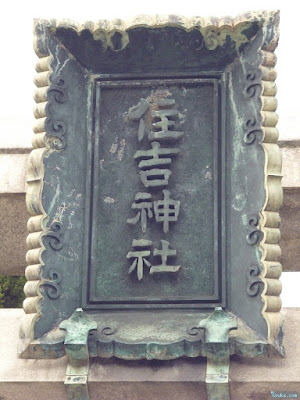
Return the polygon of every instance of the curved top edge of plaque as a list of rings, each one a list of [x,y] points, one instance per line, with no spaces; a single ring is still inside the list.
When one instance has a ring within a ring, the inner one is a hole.
[[[272,24],[272,35],[265,36],[265,43],[271,44],[274,50],[277,46],[279,35],[279,28],[280,10],[263,10],[261,11],[253,11],[240,14],[234,17],[229,16],[219,17],[204,17],[196,16],[191,18],[173,14],[167,15],[139,15],[133,18],[126,20],[117,19],[79,22],[67,19],[53,19],[49,20],[41,19],[34,19],[34,26],[35,38],[34,47],[37,55],[47,54],[37,43],[39,36],[45,29],[50,29],[53,33],[58,29],[62,28],[75,31],[80,35],[82,31],[87,30],[91,32],[96,40],[101,32],[110,36],[115,32],[125,32],[129,30],[141,27],[152,29],[167,26],[171,26],[181,28],[188,31],[194,29],[200,30],[203,35],[207,49],[213,50],[219,45],[222,38],[216,38],[214,35],[214,29],[218,29],[227,31],[231,34],[236,31],[241,31],[241,29],[254,22],[260,23],[261,27]]]
[[[41,24],[45,24],[49,27],[53,28],[57,28],[61,27],[70,28],[80,31],[86,29],[93,31],[99,29],[109,32],[115,29],[126,30],[138,27],[148,27],[153,28],[166,25],[171,26],[180,26],[186,29],[190,29],[196,27],[203,28],[212,26],[218,28],[227,26],[234,27],[241,23],[259,21],[268,22],[272,21],[278,28],[280,11],[278,10],[263,10],[259,11],[251,11],[240,14],[234,17],[230,16],[216,17],[202,17],[198,16],[192,17],[187,17],[175,14],[163,15],[151,15],[141,14],[127,20],[116,19],[110,20],[105,20],[78,22],[67,19],[55,19],[47,20],[38,18],[34,19],[34,25]]]

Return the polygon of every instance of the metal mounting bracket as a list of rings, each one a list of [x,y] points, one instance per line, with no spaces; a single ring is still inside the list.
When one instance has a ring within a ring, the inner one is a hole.
[[[81,308],[78,308],[68,320],[62,321],[59,326],[61,330],[66,330],[66,335],[64,343],[67,357],[68,357],[68,363],[66,371],[66,377],[65,384],[67,388],[67,400],[89,400],[88,387],[87,381],[88,377],[89,365],[88,337],[90,330],[97,330],[97,323],[90,318]]]
[[[205,329],[206,354],[207,356],[206,384],[207,398],[209,400],[230,400],[229,377],[229,365],[230,361],[229,346],[229,331],[237,328],[237,322],[227,313],[222,308],[217,307],[213,313],[207,318],[200,322],[199,327]]]

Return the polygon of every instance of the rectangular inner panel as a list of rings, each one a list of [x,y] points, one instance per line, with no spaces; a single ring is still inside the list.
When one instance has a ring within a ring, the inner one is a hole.
[[[129,307],[137,304],[158,307],[163,304],[173,306],[195,304],[202,308],[220,302],[221,273],[220,212],[220,160],[221,144],[218,109],[219,86],[218,79],[193,79],[122,81],[97,81],[95,87],[96,98],[94,114],[95,124],[95,141],[93,145],[92,203],[91,207],[90,232],[91,237],[88,273],[88,305],[109,305],[113,308],[122,305]]]

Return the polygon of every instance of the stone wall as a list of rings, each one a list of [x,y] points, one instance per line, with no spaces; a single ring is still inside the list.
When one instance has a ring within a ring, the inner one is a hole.
[[[206,363],[205,359],[194,359],[166,361],[128,362],[121,360],[98,360],[92,360],[89,375],[89,386],[90,400],[206,400],[205,377]],[[18,330],[20,322],[24,315],[21,309],[0,310],[0,358],[1,362],[0,375],[0,400],[63,400],[67,398],[64,383],[67,362],[66,357],[56,360],[29,360],[19,359],[16,352],[18,337]],[[300,398],[300,347],[298,333],[300,329],[300,309],[284,309],[285,325],[285,343],[286,355],[285,359],[242,359],[232,356],[230,366],[230,382],[231,400],[272,400],[271,391],[295,391]]]

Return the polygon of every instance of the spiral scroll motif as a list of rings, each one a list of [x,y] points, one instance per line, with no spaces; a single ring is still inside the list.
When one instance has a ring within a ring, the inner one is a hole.
[[[68,96],[66,90],[66,85],[65,80],[59,77],[57,78],[56,78],[54,83],[51,83],[50,88],[49,86],[48,92],[49,94],[52,93],[54,94],[54,98],[57,102],[62,103],[66,102],[68,98]]]
[[[262,237],[262,232],[258,229],[259,221],[259,216],[257,215],[252,215],[249,219],[248,224],[250,228],[250,233],[246,236],[247,242],[251,245],[255,245],[259,243]]]
[[[51,126],[48,120],[48,124],[47,135],[51,140],[50,141],[50,146],[55,149],[57,150],[61,150],[65,148],[67,143],[66,140],[65,136],[66,130],[66,126],[64,122],[60,121],[51,122]]]
[[[50,231],[47,233],[46,238],[48,237],[50,238],[49,243],[52,249],[54,250],[58,250],[62,249],[63,245],[63,236],[64,232],[62,223],[58,222],[55,222],[51,224]]]
[[[261,269],[259,265],[255,264],[254,264],[250,266],[249,265],[247,272],[247,278],[248,282],[247,287],[247,292],[249,296],[253,296],[253,297],[257,295],[261,286],[263,286],[263,284],[259,276],[261,272]]]
[[[244,136],[244,142],[247,144],[253,144],[256,140],[259,135],[262,136],[262,130],[256,119],[257,118],[251,117],[246,122],[244,126],[246,132]]]
[[[66,147],[67,143],[65,135],[67,128],[66,123],[62,121],[58,120],[53,121],[51,117],[51,113],[50,111],[50,115],[47,119],[47,136],[49,139],[49,143],[52,148],[56,150],[62,150]],[[49,86],[48,93],[49,98],[48,107],[51,110],[51,105],[54,101],[61,104],[65,103],[68,99],[67,88],[65,80],[60,77],[56,77],[58,78],[54,78],[54,82]]]
[[[261,74],[258,70],[257,72],[249,71],[246,76],[246,80],[245,97],[248,98],[256,97],[260,96],[261,90],[262,90],[261,79]]]
[[[199,327],[191,327],[193,328],[189,328],[187,331],[188,334],[192,336],[196,336],[200,333],[200,329],[202,328]]]
[[[114,335],[116,333],[116,329],[112,327],[106,326],[108,327],[104,327],[101,332],[101,335],[108,336]]]
[[[49,298],[53,299],[57,299],[60,295],[61,294],[61,290],[59,285],[61,281],[61,273],[52,269],[50,269],[48,275],[48,279],[46,279],[42,282],[41,286],[46,286],[46,292]]]

